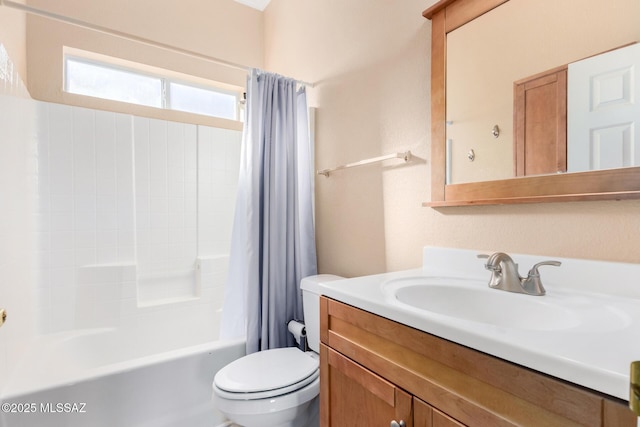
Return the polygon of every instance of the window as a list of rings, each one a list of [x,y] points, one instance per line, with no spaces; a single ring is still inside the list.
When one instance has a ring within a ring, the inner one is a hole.
[[[104,65],[68,57],[66,61],[66,78],[65,87],[67,92],[101,98],[161,108],[163,107],[162,97],[163,85],[162,79]]]
[[[170,81],[168,84],[168,98],[169,108],[182,111],[219,117],[237,120],[237,110],[238,102],[237,95],[213,90],[209,88],[199,87],[187,84]]]
[[[64,90],[70,93],[130,103],[158,108],[176,110],[234,120],[239,120],[239,99],[242,92],[222,89],[211,85],[193,83],[169,76],[145,72],[138,70],[82,57],[67,55],[65,59],[65,79]]]

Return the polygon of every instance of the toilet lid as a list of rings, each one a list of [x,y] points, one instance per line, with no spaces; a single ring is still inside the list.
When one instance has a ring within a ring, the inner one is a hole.
[[[303,381],[317,372],[319,364],[317,359],[296,348],[291,347],[261,351],[248,355],[236,360],[223,368],[215,375],[214,384],[221,390],[234,393],[254,393],[284,388]]]

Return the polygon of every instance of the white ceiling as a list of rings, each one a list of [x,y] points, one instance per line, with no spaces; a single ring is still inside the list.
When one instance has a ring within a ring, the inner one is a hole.
[[[269,4],[270,0],[234,0],[237,2],[248,6],[261,11],[265,11],[264,10],[268,4]]]

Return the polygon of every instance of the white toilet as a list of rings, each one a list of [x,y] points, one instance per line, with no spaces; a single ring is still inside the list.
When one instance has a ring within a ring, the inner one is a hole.
[[[309,348],[314,351],[304,352],[295,347],[267,350],[247,355],[222,368],[215,376],[213,384],[213,400],[218,410],[234,423],[244,427],[318,427],[318,422],[320,381],[319,376],[319,283],[341,279],[333,275],[317,275],[302,279],[301,284],[306,331]]]

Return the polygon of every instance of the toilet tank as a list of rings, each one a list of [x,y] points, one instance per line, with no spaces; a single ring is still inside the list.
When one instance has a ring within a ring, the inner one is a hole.
[[[320,283],[343,279],[343,277],[327,274],[321,274],[307,277],[302,279],[300,284],[303,300],[303,307],[307,339],[309,348],[318,353],[319,349],[320,340],[319,336],[320,322],[319,303],[320,291],[319,287]]]

